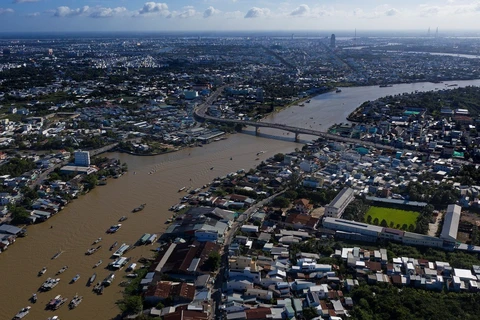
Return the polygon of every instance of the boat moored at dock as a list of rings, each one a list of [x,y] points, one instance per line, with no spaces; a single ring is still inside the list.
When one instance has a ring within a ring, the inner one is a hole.
[[[130,245],[123,243],[113,254],[114,257],[121,257],[130,247]]]
[[[103,280],[102,285],[105,286],[110,286],[112,283],[115,277],[115,275],[113,272],[111,273]]]

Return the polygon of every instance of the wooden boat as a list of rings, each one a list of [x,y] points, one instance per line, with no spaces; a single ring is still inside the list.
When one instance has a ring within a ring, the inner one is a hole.
[[[68,269],[68,265],[67,267],[66,265],[62,267],[57,273],[58,274],[56,275],[61,274],[67,270]]]
[[[112,251],[118,244],[118,242],[116,241],[110,246],[109,250]]]
[[[78,274],[76,274],[75,277],[72,278],[71,283],[73,283],[77,282],[80,277],[80,275]]]
[[[97,275],[95,272],[89,279],[88,283],[89,287],[95,280]]]
[[[119,222],[122,222],[128,219],[127,216],[122,216],[119,220]]]
[[[146,203],[145,203],[143,204],[142,204],[139,206],[133,209],[132,212],[138,212],[144,209],[146,205]]]
[[[64,251],[60,251],[56,253],[51,259],[53,260],[58,258]]]

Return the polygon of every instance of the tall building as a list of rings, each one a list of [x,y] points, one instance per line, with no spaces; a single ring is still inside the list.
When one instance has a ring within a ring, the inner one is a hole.
[[[90,156],[89,151],[76,151],[74,154],[74,162],[75,166],[88,167],[90,166]]]
[[[333,50],[336,46],[336,39],[335,34],[332,34],[330,38],[330,46]]]

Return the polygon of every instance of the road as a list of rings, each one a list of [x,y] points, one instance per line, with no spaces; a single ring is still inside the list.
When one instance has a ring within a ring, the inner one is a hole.
[[[287,190],[284,190],[258,202],[241,214],[238,218],[232,225],[232,226],[225,236],[223,246],[221,250],[222,260],[221,266],[214,276],[215,280],[214,287],[212,293],[213,306],[212,306],[215,315],[215,319],[222,319],[222,312],[218,308],[222,303],[222,292],[225,275],[226,271],[228,267],[228,253],[229,247],[232,241],[234,236],[238,230],[251,216],[254,213],[260,208],[268,204],[271,200],[280,195],[284,193]]]

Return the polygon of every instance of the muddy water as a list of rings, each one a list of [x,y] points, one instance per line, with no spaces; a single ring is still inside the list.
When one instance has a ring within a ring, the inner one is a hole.
[[[216,142],[202,148],[189,149],[165,155],[152,157],[136,157],[124,154],[107,154],[129,164],[129,172],[118,179],[111,179],[106,186],[99,186],[88,194],[75,200],[56,216],[44,223],[30,227],[26,238],[20,239],[8,250],[0,255],[0,291],[2,295],[0,302],[0,319],[10,319],[23,307],[29,305],[33,306],[28,319],[46,319],[50,316],[57,315],[62,319],[110,319],[120,312],[114,302],[121,298],[121,289],[118,285],[122,277],[126,274],[124,270],[117,271],[113,285],[105,289],[104,294],[99,296],[93,293],[90,287],[86,286],[89,277],[96,271],[98,280],[102,280],[111,272],[104,268],[111,261],[109,247],[115,241],[132,244],[145,233],[161,233],[166,226],[164,222],[171,214],[168,208],[179,201],[178,189],[184,186],[200,187],[214,178],[242,168],[248,169],[253,167],[261,161],[277,152],[288,152],[298,146],[290,141],[273,140],[246,135],[239,134],[230,136],[227,140]],[[44,310],[46,303],[55,296],[60,294],[71,299],[76,293],[83,296],[85,300],[75,309],[70,311],[65,304],[56,312]],[[40,286],[47,277],[52,277],[64,265],[70,266],[66,272],[58,276],[61,280],[58,286],[49,292],[37,294],[39,298],[35,306],[27,300]],[[143,256],[149,257],[154,246],[136,247],[125,255],[135,260]],[[122,215],[128,216],[128,220],[122,222],[122,227],[117,233],[110,235],[105,233],[109,226],[115,224]],[[102,237],[102,247],[97,253],[86,257],[85,252],[98,237]],[[130,211],[142,203],[147,204],[143,211],[135,213]],[[80,280],[72,285],[68,283],[76,274],[80,274]],[[44,266],[48,267],[46,274],[40,277],[36,275]],[[56,260],[50,258],[59,250],[65,251]],[[96,269],[91,268],[100,258],[104,263]],[[262,150],[267,151],[257,159],[256,153]]]
[[[137,157],[124,154],[106,154],[128,164],[130,172],[118,179],[109,181],[107,185],[99,187],[69,204],[62,212],[45,223],[30,227],[26,238],[20,240],[0,256],[0,319],[10,319],[23,307],[32,304],[27,300],[39,287],[47,277],[51,277],[65,264],[70,268],[60,276],[60,284],[50,292],[40,293],[38,299],[27,319],[44,319],[57,314],[62,320],[75,319],[112,319],[119,311],[115,303],[122,295],[118,285],[126,271],[117,271],[113,285],[107,288],[102,296],[96,296],[86,284],[90,276],[96,271],[98,282],[110,273],[104,267],[108,264],[111,253],[108,249],[113,242],[134,244],[144,233],[161,233],[165,228],[164,221],[172,215],[168,208],[177,203],[180,196],[178,189],[184,186],[200,187],[214,178],[242,168],[247,169],[252,168],[262,160],[279,152],[288,152],[302,145],[292,143],[293,136],[277,130],[262,129],[259,137],[255,136],[252,128],[247,128],[244,134],[231,135],[227,140],[215,142],[202,148],[188,149],[165,155],[150,157]],[[303,107],[293,107],[268,117],[265,121],[283,123],[296,126],[310,126],[324,130],[333,123],[345,122],[345,117],[365,100],[372,100],[384,95],[445,88],[445,84],[424,83],[397,85],[390,88],[364,87],[343,89],[341,93],[329,93],[315,98]],[[85,300],[71,312],[66,305],[55,312],[44,310],[46,303],[55,296],[60,294],[71,299],[77,293],[83,296]],[[149,257],[154,246],[136,247],[125,255],[135,260],[143,256]],[[104,232],[124,214],[129,217],[116,234],[109,235]],[[84,254],[98,237],[103,237],[102,248],[90,257]],[[132,209],[142,203],[147,203],[146,209],[137,213],[131,213]],[[38,271],[45,265],[48,269],[45,275],[37,277]],[[472,84],[479,85],[480,81],[465,82],[457,81],[459,86]],[[68,284],[77,272],[81,277],[77,283]],[[57,251],[65,251],[58,259],[50,260]],[[98,269],[91,268],[100,259],[105,261]],[[267,151],[257,157],[257,151]],[[311,137],[300,137],[307,140]]]

